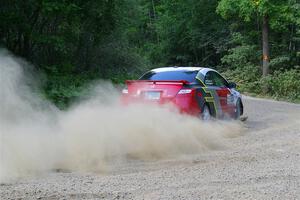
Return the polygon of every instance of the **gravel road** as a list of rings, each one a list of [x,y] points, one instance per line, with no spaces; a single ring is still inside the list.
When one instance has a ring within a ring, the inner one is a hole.
[[[244,99],[245,111],[249,118],[243,125],[245,129],[244,133],[238,137],[226,139],[228,148],[205,152],[195,155],[189,155],[174,159],[150,161],[142,161],[134,160],[114,164],[112,172],[105,174],[81,173],[64,171],[48,173],[42,176],[25,178],[14,182],[1,184],[0,189],[1,199],[300,199],[300,105],[253,98],[248,97]]]

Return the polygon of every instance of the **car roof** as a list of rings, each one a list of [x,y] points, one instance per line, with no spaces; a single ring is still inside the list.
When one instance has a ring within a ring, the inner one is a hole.
[[[160,72],[177,71],[198,71],[198,73],[196,77],[198,79],[202,82],[204,82],[204,77],[206,76],[207,72],[212,71],[217,72],[219,74],[216,70],[206,67],[179,67],[176,66],[172,67],[166,67],[156,68],[149,71],[154,72]]]
[[[202,67],[179,67],[176,66],[172,67],[165,67],[157,68],[150,70],[153,72],[161,72],[176,71],[198,71],[204,68]]]
[[[215,70],[207,67],[179,67],[175,66],[173,67],[166,67],[156,68],[149,71],[154,72],[160,72],[177,71],[199,71],[200,74],[202,74],[202,76],[205,76],[207,72],[212,71],[219,73]]]

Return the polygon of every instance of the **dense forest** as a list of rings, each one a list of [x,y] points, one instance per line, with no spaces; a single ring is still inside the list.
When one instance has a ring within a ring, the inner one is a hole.
[[[43,94],[59,106],[63,107],[80,95],[85,86],[95,79],[109,79],[116,83],[121,83],[126,79],[136,78],[147,69],[164,66],[205,66],[218,69],[233,81],[237,82],[239,89],[244,93],[260,94],[290,100],[300,100],[300,0],[98,0],[0,0],[0,48],[7,49],[14,54],[23,58],[33,64],[35,70],[43,74],[46,80],[43,84]]]

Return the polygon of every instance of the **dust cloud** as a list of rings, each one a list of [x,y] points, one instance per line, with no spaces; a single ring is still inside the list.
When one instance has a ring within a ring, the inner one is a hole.
[[[140,105],[122,106],[119,101],[120,93],[112,83],[105,81],[99,81],[91,90],[89,98],[78,102],[65,111],[61,111],[49,102],[41,97],[32,86],[37,85],[38,81],[29,64],[11,55],[7,51],[1,50],[0,56],[0,183],[23,177],[42,174],[54,169],[89,172],[109,172],[110,164],[118,160],[139,159],[146,160],[173,157],[186,154],[197,153],[212,149],[222,148],[226,146],[226,138],[240,135],[242,127],[236,122],[202,122],[193,117],[178,114],[168,106]]]

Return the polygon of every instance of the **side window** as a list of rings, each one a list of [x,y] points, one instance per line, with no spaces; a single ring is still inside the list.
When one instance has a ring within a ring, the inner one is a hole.
[[[215,86],[222,87],[227,87],[228,85],[228,83],[222,76],[215,72],[212,72],[213,76],[213,81],[214,79]]]
[[[213,78],[213,74],[211,72],[207,72],[205,76],[205,77],[204,81],[207,86],[215,86],[215,84]]]
[[[221,76],[217,73],[213,71],[209,71],[209,73],[208,71],[205,77],[205,83],[207,86],[211,86],[226,87],[228,84],[226,80]]]

